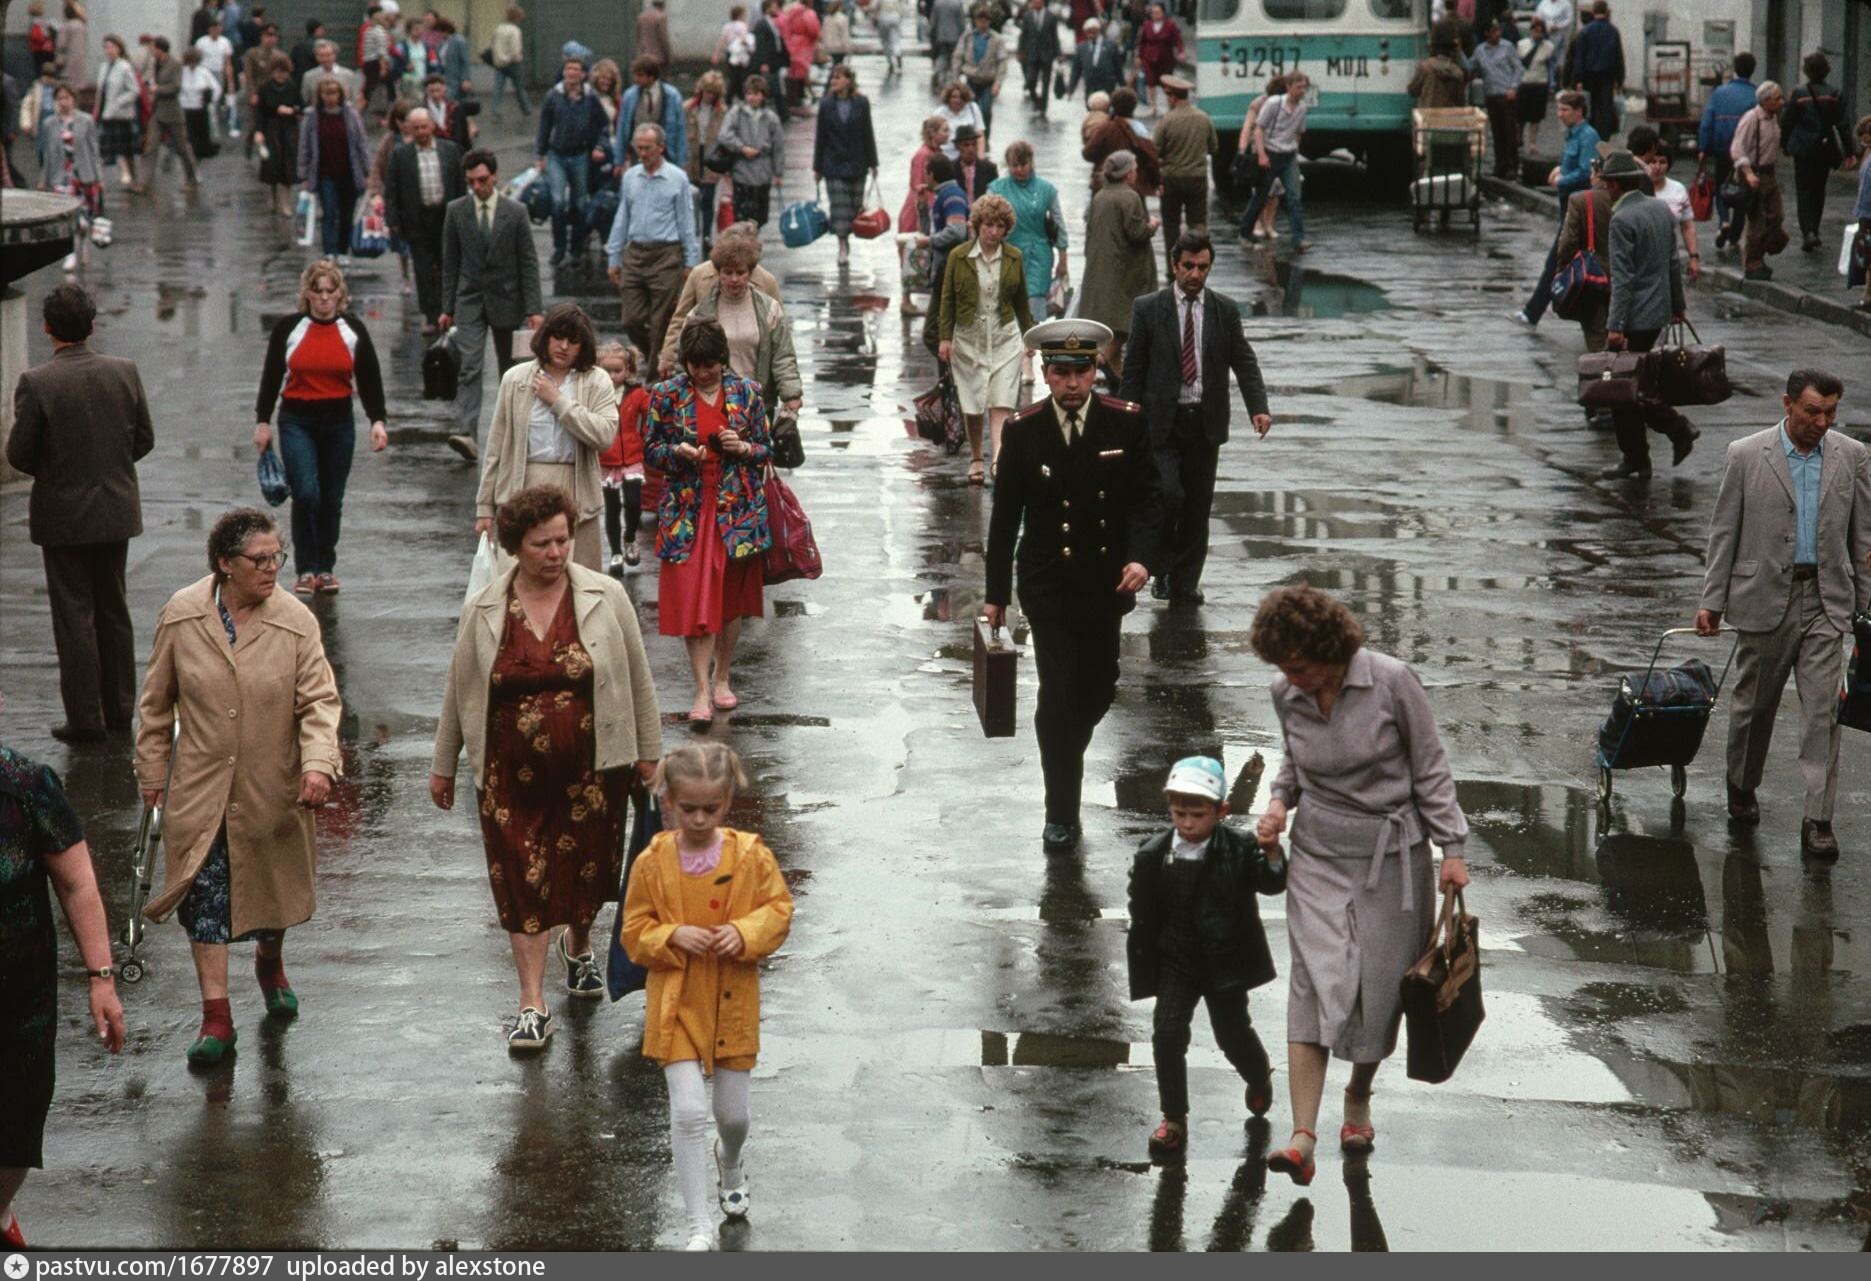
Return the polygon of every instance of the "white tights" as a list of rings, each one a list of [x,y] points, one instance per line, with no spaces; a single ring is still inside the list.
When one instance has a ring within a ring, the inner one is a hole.
[[[701,1063],[691,1060],[668,1064],[664,1068],[669,1101],[671,1150],[691,1234],[714,1236],[715,1229],[707,1178],[709,1154],[706,1143],[708,1105]],[[713,1111],[719,1140],[722,1185],[733,1188],[742,1182],[741,1151],[749,1130],[749,1072],[718,1067],[714,1075]]]

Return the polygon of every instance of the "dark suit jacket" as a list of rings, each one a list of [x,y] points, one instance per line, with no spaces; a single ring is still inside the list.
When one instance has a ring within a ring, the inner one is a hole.
[[[497,196],[491,237],[482,235],[474,199],[471,193],[448,204],[443,237],[443,311],[459,320],[483,317],[491,327],[517,330],[527,316],[543,313],[540,272],[529,218],[523,206],[513,200]]]
[[[153,428],[144,389],[134,361],[96,353],[83,344],[60,348],[49,362],[22,371],[15,395],[15,420],[5,450],[9,464],[34,478],[29,503],[29,528],[33,543],[44,546],[68,546],[126,541],[142,532],[139,488],[135,462],[153,449]]]
[[[983,155],[976,163],[974,173],[974,181],[972,189],[968,185],[958,167],[957,180],[962,186],[971,203],[988,193],[988,186],[1000,176],[997,165]]]
[[[1030,618],[1107,612],[1118,617],[1134,609],[1135,597],[1115,590],[1125,564],[1136,562],[1156,568],[1161,519],[1158,473],[1140,406],[1110,397],[1093,396],[1075,444],[1068,449],[1049,396],[1012,417],[1003,430],[987,549],[987,603],[1005,606],[1010,600],[1017,566],[1021,607]]]
[[[416,148],[411,143],[399,143],[391,155],[386,174],[384,188],[386,218],[393,232],[408,241],[422,232],[421,213],[423,206]],[[461,162],[462,152],[454,142],[437,136],[433,144],[439,153],[445,205],[466,194]]]
[[[1058,20],[1048,7],[1037,11],[1027,8],[1021,10],[1018,26],[1019,33],[1018,52],[1022,64],[1043,64],[1048,72],[1060,53],[1060,39],[1058,31]]]
[[[1172,433],[1181,382],[1181,306],[1174,286],[1137,298],[1132,305],[1131,326],[1124,356],[1121,395],[1143,404],[1154,446],[1164,446]],[[1227,373],[1232,369],[1249,414],[1269,412],[1268,401],[1255,354],[1243,332],[1239,304],[1209,288],[1204,294],[1199,362],[1202,378],[1202,418],[1208,441],[1218,446],[1229,438],[1230,410]]]
[[[1095,64],[1092,59],[1093,43],[1081,40],[1073,55],[1071,76],[1067,88],[1067,97],[1077,91],[1082,81],[1087,98],[1098,92],[1110,92],[1119,87],[1123,79],[1123,51],[1116,41],[1107,38],[1102,41],[1102,55]]]

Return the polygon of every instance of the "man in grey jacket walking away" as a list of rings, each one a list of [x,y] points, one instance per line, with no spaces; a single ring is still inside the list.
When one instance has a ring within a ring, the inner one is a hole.
[[[1676,224],[1667,206],[1653,196],[1648,171],[1629,151],[1617,150],[1607,155],[1600,174],[1614,201],[1608,236],[1610,259],[1611,294],[1606,324],[1607,349],[1649,352],[1667,325],[1683,319],[1685,304],[1680,264],[1676,256]],[[1619,464],[1601,473],[1602,479],[1649,479],[1651,468],[1646,430],[1653,430],[1672,441],[1674,465],[1687,458],[1700,432],[1670,406],[1648,401],[1613,412],[1618,444],[1623,456]]]
[[[487,149],[470,150],[462,162],[469,193],[449,203],[443,224],[443,309],[437,324],[453,331],[452,343],[461,361],[456,404],[460,431],[448,439],[451,447],[471,461],[478,458],[483,359],[488,333],[492,331],[499,373],[503,375],[514,363],[512,338],[523,317],[529,329],[538,328],[543,311],[539,264],[527,213],[519,202],[498,195],[496,156]]]

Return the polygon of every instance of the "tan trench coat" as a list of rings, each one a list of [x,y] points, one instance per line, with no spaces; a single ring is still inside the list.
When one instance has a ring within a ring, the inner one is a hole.
[[[654,685],[634,606],[621,584],[608,575],[573,564],[567,566],[579,639],[594,663],[594,769],[604,771],[662,757],[661,722]],[[465,745],[472,785],[479,790],[484,774],[490,678],[509,617],[505,605],[517,564],[498,576],[463,610],[432,754],[432,774],[453,780]]]
[[[227,829],[231,885],[231,934],[292,927],[310,918],[314,907],[314,817],[296,803],[303,772],[342,773],[337,731],[342,705],[314,615],[289,593],[277,590],[255,609],[230,650],[214,601],[214,581],[210,575],[175,593],[161,614],[140,699],[135,768],[142,789],[168,788],[162,816],[166,865],[163,889],[144,909],[150,920],[165,920],[188,891],[224,821]],[[170,775],[171,727],[179,710],[182,726]]]

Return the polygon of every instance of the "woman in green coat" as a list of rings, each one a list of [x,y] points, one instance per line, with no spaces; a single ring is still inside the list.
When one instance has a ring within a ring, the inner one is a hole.
[[[1017,224],[1012,205],[1000,195],[985,194],[973,204],[970,219],[971,239],[950,251],[943,279],[938,312],[939,358],[950,365],[971,448],[968,482],[983,485],[987,476],[983,456],[983,423],[987,423],[996,460],[1001,428],[1017,403],[1025,348],[1022,334],[1035,325],[1028,297],[1023,255],[1006,240]]]

